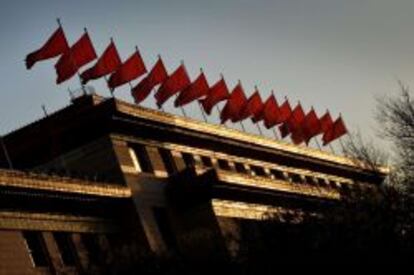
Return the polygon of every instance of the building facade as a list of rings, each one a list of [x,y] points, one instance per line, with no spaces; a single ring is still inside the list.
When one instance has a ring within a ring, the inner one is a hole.
[[[324,213],[341,204],[349,193],[361,192],[375,196],[387,172],[385,168],[375,171],[350,159],[303,146],[297,146],[228,128],[141,107],[112,98],[105,98],[95,95],[84,95],[73,100],[70,105],[46,117],[10,133],[2,139],[8,152],[0,154],[0,215],[0,274],[63,274],[98,273],[102,263],[114,266],[126,265],[150,254],[178,253],[194,260],[237,255],[241,224],[254,224],[267,219],[274,219],[282,223],[299,223],[306,217],[323,217]]]

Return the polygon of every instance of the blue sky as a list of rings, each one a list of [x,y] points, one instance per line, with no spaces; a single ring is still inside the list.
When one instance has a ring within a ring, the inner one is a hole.
[[[137,44],[148,68],[152,67],[157,54],[161,54],[170,72],[184,59],[192,80],[198,75],[201,66],[204,70],[211,85],[223,73],[231,89],[240,78],[248,96],[252,93],[256,84],[265,99],[273,88],[280,101],[286,96],[294,103],[300,100],[306,110],[313,106],[320,115],[328,108],[335,117],[341,112],[349,128],[353,129],[360,128],[364,136],[373,136],[375,123],[373,116],[375,105],[374,97],[398,92],[397,78],[409,85],[413,82],[414,54],[414,1],[358,0],[339,1],[331,0],[300,0],[282,1],[257,0],[163,1],[159,0],[143,1],[26,1],[16,0],[3,3],[0,12],[0,77],[1,81],[0,104],[0,133],[4,134],[43,116],[41,105],[45,104],[48,111],[52,112],[69,104],[68,88],[79,89],[78,79],[74,78],[58,86],[55,82],[54,60],[37,63],[31,71],[25,70],[24,61],[25,55],[41,46],[56,28],[56,16],[61,18],[68,39],[72,44],[81,36],[84,26],[88,29],[98,54],[102,53],[112,35],[123,59],[127,58]],[[116,97],[132,102],[127,84],[116,91]],[[103,80],[90,82],[101,95],[108,96],[108,91]],[[196,104],[186,107],[187,114],[202,119]],[[172,102],[168,102],[165,108],[168,112],[180,114],[180,110],[172,108]],[[155,108],[152,96],[143,105]],[[249,131],[254,132],[255,128],[246,123]],[[217,122],[216,114],[209,120]]]

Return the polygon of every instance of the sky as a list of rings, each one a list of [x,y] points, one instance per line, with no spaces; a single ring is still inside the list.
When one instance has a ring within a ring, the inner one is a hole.
[[[56,75],[54,68],[56,59],[39,62],[30,70],[26,70],[24,63],[25,56],[40,47],[57,27],[56,18],[60,18],[69,43],[73,44],[83,33],[83,27],[87,28],[98,54],[102,53],[112,36],[124,61],[138,45],[148,69],[152,67],[159,53],[162,57],[170,73],[183,61],[192,79],[196,79],[201,67],[205,73],[210,84],[216,83],[222,72],[231,90],[240,79],[247,95],[252,94],[255,84],[265,99],[273,89],[279,102],[286,96],[293,105],[299,101],[307,111],[313,106],[320,116],[328,109],[335,119],[340,113],[351,131],[359,129],[363,136],[371,137],[380,142],[375,130],[378,126],[374,120],[375,98],[398,93],[398,78],[410,86],[414,81],[414,0],[289,0],[225,0],[187,0],[82,1],[44,0],[30,1],[15,0],[3,2],[0,11],[0,77],[1,81],[0,104],[0,134],[5,134],[44,116],[41,105],[50,113],[70,104],[68,89],[74,90],[79,89],[79,80],[75,77],[59,85],[55,85]],[[110,96],[105,81],[101,79],[90,83],[99,95]],[[114,91],[117,98],[132,102],[127,84]],[[192,104],[184,108],[188,115],[201,120],[202,116],[197,104]],[[174,109],[171,99],[165,106],[164,111],[181,115],[180,109]],[[152,95],[142,105],[155,109]],[[249,132],[257,133],[253,125],[246,121],[245,126]],[[216,113],[207,119],[214,124],[218,122]],[[239,125],[227,125],[239,129]],[[79,71],[88,68],[88,64]]]

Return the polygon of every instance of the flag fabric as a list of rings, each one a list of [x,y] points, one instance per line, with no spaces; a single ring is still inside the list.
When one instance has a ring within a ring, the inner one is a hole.
[[[220,102],[227,99],[229,96],[229,91],[225,82],[224,78],[222,78],[214,84],[209,90],[205,99],[199,100],[202,105],[205,112],[209,115],[210,115],[213,107]]]
[[[258,116],[262,112],[263,106],[264,106],[258,90],[256,88],[254,93],[250,96],[245,105],[242,109],[239,115],[239,120],[243,120],[249,117],[252,117],[252,119]]]
[[[101,77],[111,73],[115,71],[122,63],[115,45],[112,40],[94,66],[84,71],[81,75],[82,83],[85,84],[90,80],[97,79]]]
[[[186,88],[180,92],[179,96],[176,99],[174,103],[175,107],[177,107],[185,105],[199,98],[204,96],[208,94],[209,86],[207,80],[203,72],[200,73],[200,74],[194,82]]]
[[[331,142],[339,138],[344,135],[348,132],[343,121],[341,116],[339,116],[337,120],[333,123],[332,127],[324,134],[322,139],[323,141],[323,145],[325,146]]]
[[[136,86],[131,89],[131,93],[134,99],[136,104],[138,104],[147,98],[147,97],[155,86],[162,83],[168,78],[168,73],[160,56],[158,60],[155,64],[147,76],[136,85]]]
[[[117,70],[110,76],[108,83],[109,88],[113,90],[114,89],[141,76],[147,72],[145,65],[141,56],[137,49],[125,62],[121,64]]]
[[[311,109],[306,116],[302,124],[303,139],[308,146],[310,139],[317,135],[321,132],[321,123],[316,113],[312,107]]]
[[[87,32],[85,32],[79,40],[66,52],[62,55],[55,65],[55,68],[58,76],[56,81],[58,85],[59,84],[69,79],[74,75],[75,75],[79,68],[94,60],[97,56],[93,45]]]
[[[65,53],[69,50],[69,46],[64,33],[62,27],[59,27],[52,35],[42,47],[35,51],[27,55],[25,60],[27,69],[31,69],[35,63],[39,61],[44,60],[58,56]]]
[[[284,138],[291,133],[295,132],[300,131],[300,127],[303,120],[304,120],[305,116],[304,112],[300,103],[299,102],[292,112],[290,116],[279,128],[282,138]],[[295,134],[298,135],[298,133]]]
[[[320,119],[321,130],[319,134],[323,133],[324,134],[328,132],[331,128],[333,124],[333,121],[329,112],[330,111],[326,111],[326,112]]]
[[[235,87],[229,97],[226,103],[226,104],[220,114],[221,124],[225,123],[229,119],[233,121],[233,122],[237,121],[238,117],[238,115],[241,109],[247,101],[244,91],[240,82],[235,86]]]
[[[274,126],[275,126],[280,115],[279,108],[277,101],[273,94],[272,95],[271,94],[267,100],[266,100],[262,115],[263,116],[264,124],[267,129],[269,129]]]
[[[279,116],[277,120],[276,119],[276,124],[284,123],[290,117],[292,113],[292,110],[289,102],[287,98],[286,98],[285,102],[279,107]]]
[[[161,86],[158,90],[155,95],[156,103],[159,108],[172,96],[182,90],[188,87],[192,83],[188,75],[184,64],[181,64],[161,85]]]

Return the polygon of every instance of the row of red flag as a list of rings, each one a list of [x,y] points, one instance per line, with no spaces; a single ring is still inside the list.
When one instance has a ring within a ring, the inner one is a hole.
[[[150,71],[148,72],[137,47],[134,52],[126,61],[122,62],[112,38],[110,43],[94,65],[80,74],[81,81],[83,85],[89,81],[110,75],[107,81],[108,86],[112,91],[116,88],[146,74],[147,74],[137,85],[131,88],[132,96],[137,104],[146,99],[154,88],[159,85],[158,89],[155,93],[156,104],[160,108],[172,95],[177,95],[174,105],[180,107],[197,100],[206,114],[210,115],[214,106],[220,102],[227,101],[220,113],[221,124],[227,121],[238,122],[250,118],[254,124],[262,121],[267,129],[278,126],[282,139],[289,135],[296,145],[304,142],[308,144],[311,139],[321,134],[324,146],[346,134],[347,130],[340,115],[334,122],[328,111],[319,118],[313,108],[306,114],[299,102],[293,109],[287,98],[280,106],[273,93],[263,102],[257,87],[251,96],[247,99],[240,80],[230,93],[223,76],[214,85],[210,86],[203,72],[192,82],[183,63],[171,74],[168,73],[160,56]],[[70,47],[68,43],[61,25],[41,48],[26,56],[26,69],[31,69],[36,62],[60,56],[55,66],[57,74],[57,85],[69,79],[79,72],[79,69],[97,58],[94,47],[86,30],[80,39]]]

